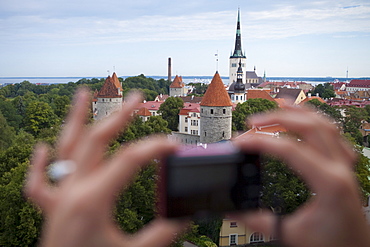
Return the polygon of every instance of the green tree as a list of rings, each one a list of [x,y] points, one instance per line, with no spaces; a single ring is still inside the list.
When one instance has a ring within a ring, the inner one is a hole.
[[[59,118],[64,119],[69,109],[71,102],[70,98],[69,97],[65,95],[61,96],[57,95],[54,99],[52,105],[53,109],[55,113]]]
[[[318,84],[311,93],[314,95],[319,94],[319,96],[325,99],[326,99],[330,98],[335,97],[335,92],[332,85],[329,83],[325,83],[323,84]]]
[[[171,130],[167,128],[168,124],[168,122],[161,117],[159,116],[151,116],[145,123],[145,127],[146,125],[149,129],[150,127],[150,133],[157,133],[170,134],[171,132]]]
[[[238,104],[232,114],[232,127],[234,131],[244,131],[247,129],[246,125],[246,121],[247,117],[253,114],[263,112],[270,111],[277,108],[278,106],[276,102],[273,102],[265,99],[257,98],[255,99],[250,99],[245,102],[241,103]]]
[[[126,188],[119,198],[115,209],[117,223],[119,224],[120,228],[127,232],[132,233],[136,232],[153,219],[155,215],[155,203],[156,173],[156,163],[153,161],[150,165],[140,171],[136,178],[130,186]]]
[[[334,121],[340,124],[344,123],[343,122],[343,117],[340,112],[340,109],[336,106],[331,106],[325,103],[323,103],[316,99],[313,99],[305,103],[305,105],[314,107],[323,114],[333,119],[334,119]]]
[[[44,102],[37,101],[33,101],[27,106],[25,114],[24,123],[25,129],[36,136],[41,130],[41,129],[54,127],[53,126],[58,123],[58,120],[51,107],[51,106]]]
[[[35,246],[40,234],[41,226],[41,215],[39,211],[23,198],[23,185],[25,177],[29,164],[28,162],[24,162],[13,168],[8,172],[4,173],[0,178],[0,246]]]
[[[275,158],[270,156],[265,156],[262,165],[263,168],[262,173],[263,188],[262,193],[262,201],[265,206],[271,208],[280,208],[282,211],[282,213],[290,213],[294,211],[307,200],[310,196],[310,192],[307,188],[304,182],[303,182],[281,161]]]
[[[168,97],[165,102],[162,103],[158,111],[159,114],[161,114],[162,118],[168,122],[168,128],[174,131],[178,130],[179,118],[178,113],[179,115],[180,110],[184,107],[184,103],[182,99],[178,97]]]
[[[9,126],[13,127],[15,131],[18,131],[19,129],[20,124],[22,120],[22,116],[17,113],[17,110],[13,103],[9,100],[4,97],[0,97],[0,110],[3,115],[6,119]]]
[[[345,115],[346,115],[343,122],[343,129],[345,133],[349,133],[356,141],[357,144],[362,145],[363,145],[363,138],[361,133],[359,130],[360,125],[363,120],[367,119],[367,113],[365,109],[353,106],[347,106],[345,109]]]
[[[15,135],[14,130],[13,128],[8,125],[6,119],[5,119],[0,110],[0,151],[6,150],[12,143]]]

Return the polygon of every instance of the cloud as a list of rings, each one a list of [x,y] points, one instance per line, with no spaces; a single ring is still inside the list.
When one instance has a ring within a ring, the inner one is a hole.
[[[236,11],[216,11],[214,12],[193,13],[170,16],[157,14],[153,15],[145,15],[132,18],[123,17],[117,18],[113,17],[79,16],[49,17],[51,15],[22,15],[3,17],[0,21],[2,42],[15,43],[25,43],[41,41],[49,44],[68,45],[105,44],[153,41],[170,41],[183,40],[187,41],[208,40],[229,40],[235,32]],[[278,5],[269,10],[242,12],[242,33],[246,33],[249,39],[279,39],[303,35],[320,34],[335,34],[338,38],[339,34],[356,32],[366,34],[370,32],[369,22],[370,18],[370,5],[343,5],[320,1],[302,6],[294,5]]]

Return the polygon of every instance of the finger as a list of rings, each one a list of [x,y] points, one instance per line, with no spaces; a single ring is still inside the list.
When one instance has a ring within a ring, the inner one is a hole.
[[[250,123],[256,126],[261,126],[273,124],[280,124],[289,130],[302,135],[305,141],[318,151],[324,153],[329,157],[334,158],[344,158],[348,162],[353,162],[354,155],[353,154],[344,141],[335,125],[330,123],[326,118],[309,110],[295,107],[288,110],[269,114],[255,116],[250,119]]]
[[[263,233],[266,235],[275,236],[275,237],[279,237],[281,236],[277,236],[277,217],[279,216],[274,215],[271,211],[263,210],[264,211],[254,212],[248,212],[239,216],[240,220],[241,220],[245,223],[248,228],[254,230],[252,231]]]
[[[157,219],[152,223],[148,226],[143,229],[133,237],[132,242],[133,242],[131,246],[145,247],[149,246],[154,247],[159,247],[168,246],[181,232],[185,230],[185,223],[161,219]]]
[[[303,178],[312,190],[318,192],[329,190],[328,183],[329,183],[327,175],[328,171],[328,162],[334,162],[327,159],[315,150],[312,149],[306,145],[300,145],[296,140],[282,138],[260,137],[253,136],[247,139],[237,139],[234,143],[242,149],[247,151],[251,151],[271,154],[279,157],[286,161],[297,175]]]
[[[48,185],[46,181],[45,174],[45,168],[47,164],[47,156],[48,150],[46,146],[39,144],[35,149],[32,161],[32,165],[30,166],[28,176],[26,181],[25,190],[25,194],[34,202],[38,205],[44,210],[48,210],[48,209],[52,203],[53,199],[53,194],[51,189]]]
[[[159,159],[175,151],[177,147],[176,143],[170,142],[166,137],[153,137],[148,140],[143,141],[133,144],[119,152],[100,176],[101,192],[112,199],[116,195],[116,191],[120,190],[124,186],[128,184],[134,175],[142,166],[147,165],[149,161],[155,158]],[[111,191],[107,195],[107,191]]]
[[[105,148],[110,140],[117,135],[122,128],[128,123],[132,116],[133,111],[141,99],[141,95],[138,93],[134,93],[129,96],[124,104],[123,103],[122,109],[111,115],[97,124],[93,126],[91,130],[88,131],[87,136],[84,140],[80,148],[80,151],[76,157],[76,162],[84,165],[76,171],[76,174],[83,174],[92,170],[96,165],[100,163],[103,157]]]
[[[84,125],[87,119],[89,104],[89,99],[90,97],[88,92],[84,87],[78,90],[75,96],[74,103],[72,109],[67,118],[65,127],[63,129],[60,135],[60,139],[58,144],[59,158],[62,159],[71,159],[72,154],[78,145],[83,135]]]

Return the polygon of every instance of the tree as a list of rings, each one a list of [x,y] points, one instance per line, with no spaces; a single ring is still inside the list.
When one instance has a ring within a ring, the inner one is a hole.
[[[167,128],[168,124],[168,122],[161,117],[159,116],[151,116],[145,123],[145,127],[146,125],[149,129],[150,127],[150,133],[155,133],[170,134],[171,132],[171,130]]]
[[[162,118],[168,122],[168,128],[174,131],[178,130],[179,118],[178,113],[179,115],[180,110],[184,107],[184,104],[182,99],[178,97],[168,97],[165,102],[162,103],[158,111],[159,114],[161,114]]]
[[[278,106],[276,102],[273,102],[265,99],[257,98],[255,99],[250,99],[245,102],[241,103],[238,104],[232,114],[232,127],[234,131],[239,130],[245,131],[246,129],[246,121],[247,117],[251,115],[256,113],[270,111],[277,108]]]
[[[5,119],[0,110],[0,151],[6,150],[12,143],[15,135],[14,130],[13,128],[8,125],[6,119]]]
[[[262,173],[262,179],[263,183],[262,198],[263,205],[269,208],[281,208],[283,213],[290,213],[294,211],[301,205],[309,198],[311,193],[307,188],[304,182],[299,179],[283,162],[275,158],[270,156],[265,156],[262,165],[263,168]]]
[[[356,141],[357,144],[362,145],[363,145],[363,138],[361,133],[359,130],[362,120],[368,119],[367,118],[367,113],[365,109],[356,107],[354,106],[347,106],[345,109],[345,115],[346,115],[343,122],[343,129],[345,133],[349,133]]]
[[[30,203],[25,200],[23,194],[23,187],[25,176],[28,170],[29,162],[24,162],[13,168],[8,172],[4,173],[0,178],[0,246],[35,246],[40,234],[41,228],[41,215],[39,210],[37,209]]]
[[[33,101],[27,106],[24,121],[25,130],[26,130],[33,134],[37,136],[37,135],[41,130],[41,129],[54,127],[53,126],[58,123],[58,120],[51,107],[51,106],[44,102],[37,101]]]
[[[71,102],[70,98],[66,95],[60,96],[59,95],[55,97],[52,104],[53,109],[55,113],[59,118],[64,119],[69,109]]]
[[[341,124],[343,123],[343,117],[340,112],[340,109],[336,106],[331,106],[325,103],[323,103],[316,99],[313,99],[305,103],[305,105],[314,107],[323,114],[333,119],[336,123]]]
[[[18,131],[19,129],[20,124],[22,120],[22,116],[18,114],[16,109],[13,103],[9,100],[4,98],[5,97],[0,97],[0,110],[3,115],[7,121],[7,122],[9,125],[9,126],[13,127],[15,131]]]
[[[335,92],[332,85],[330,83],[327,83],[323,84],[318,84],[311,93],[315,95],[318,94],[319,94],[319,96],[325,99],[326,99],[330,98],[335,97]]]

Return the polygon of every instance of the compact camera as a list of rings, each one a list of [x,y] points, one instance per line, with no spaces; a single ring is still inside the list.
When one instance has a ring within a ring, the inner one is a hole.
[[[187,217],[206,217],[212,215],[217,215],[222,216],[224,213],[257,208],[260,206],[261,188],[260,163],[260,158],[259,154],[245,152],[233,146],[232,142],[225,142],[221,143],[209,144],[207,146],[185,147],[179,151],[163,160],[160,169],[158,189],[159,198],[158,207],[159,214],[164,217],[170,218]]]

